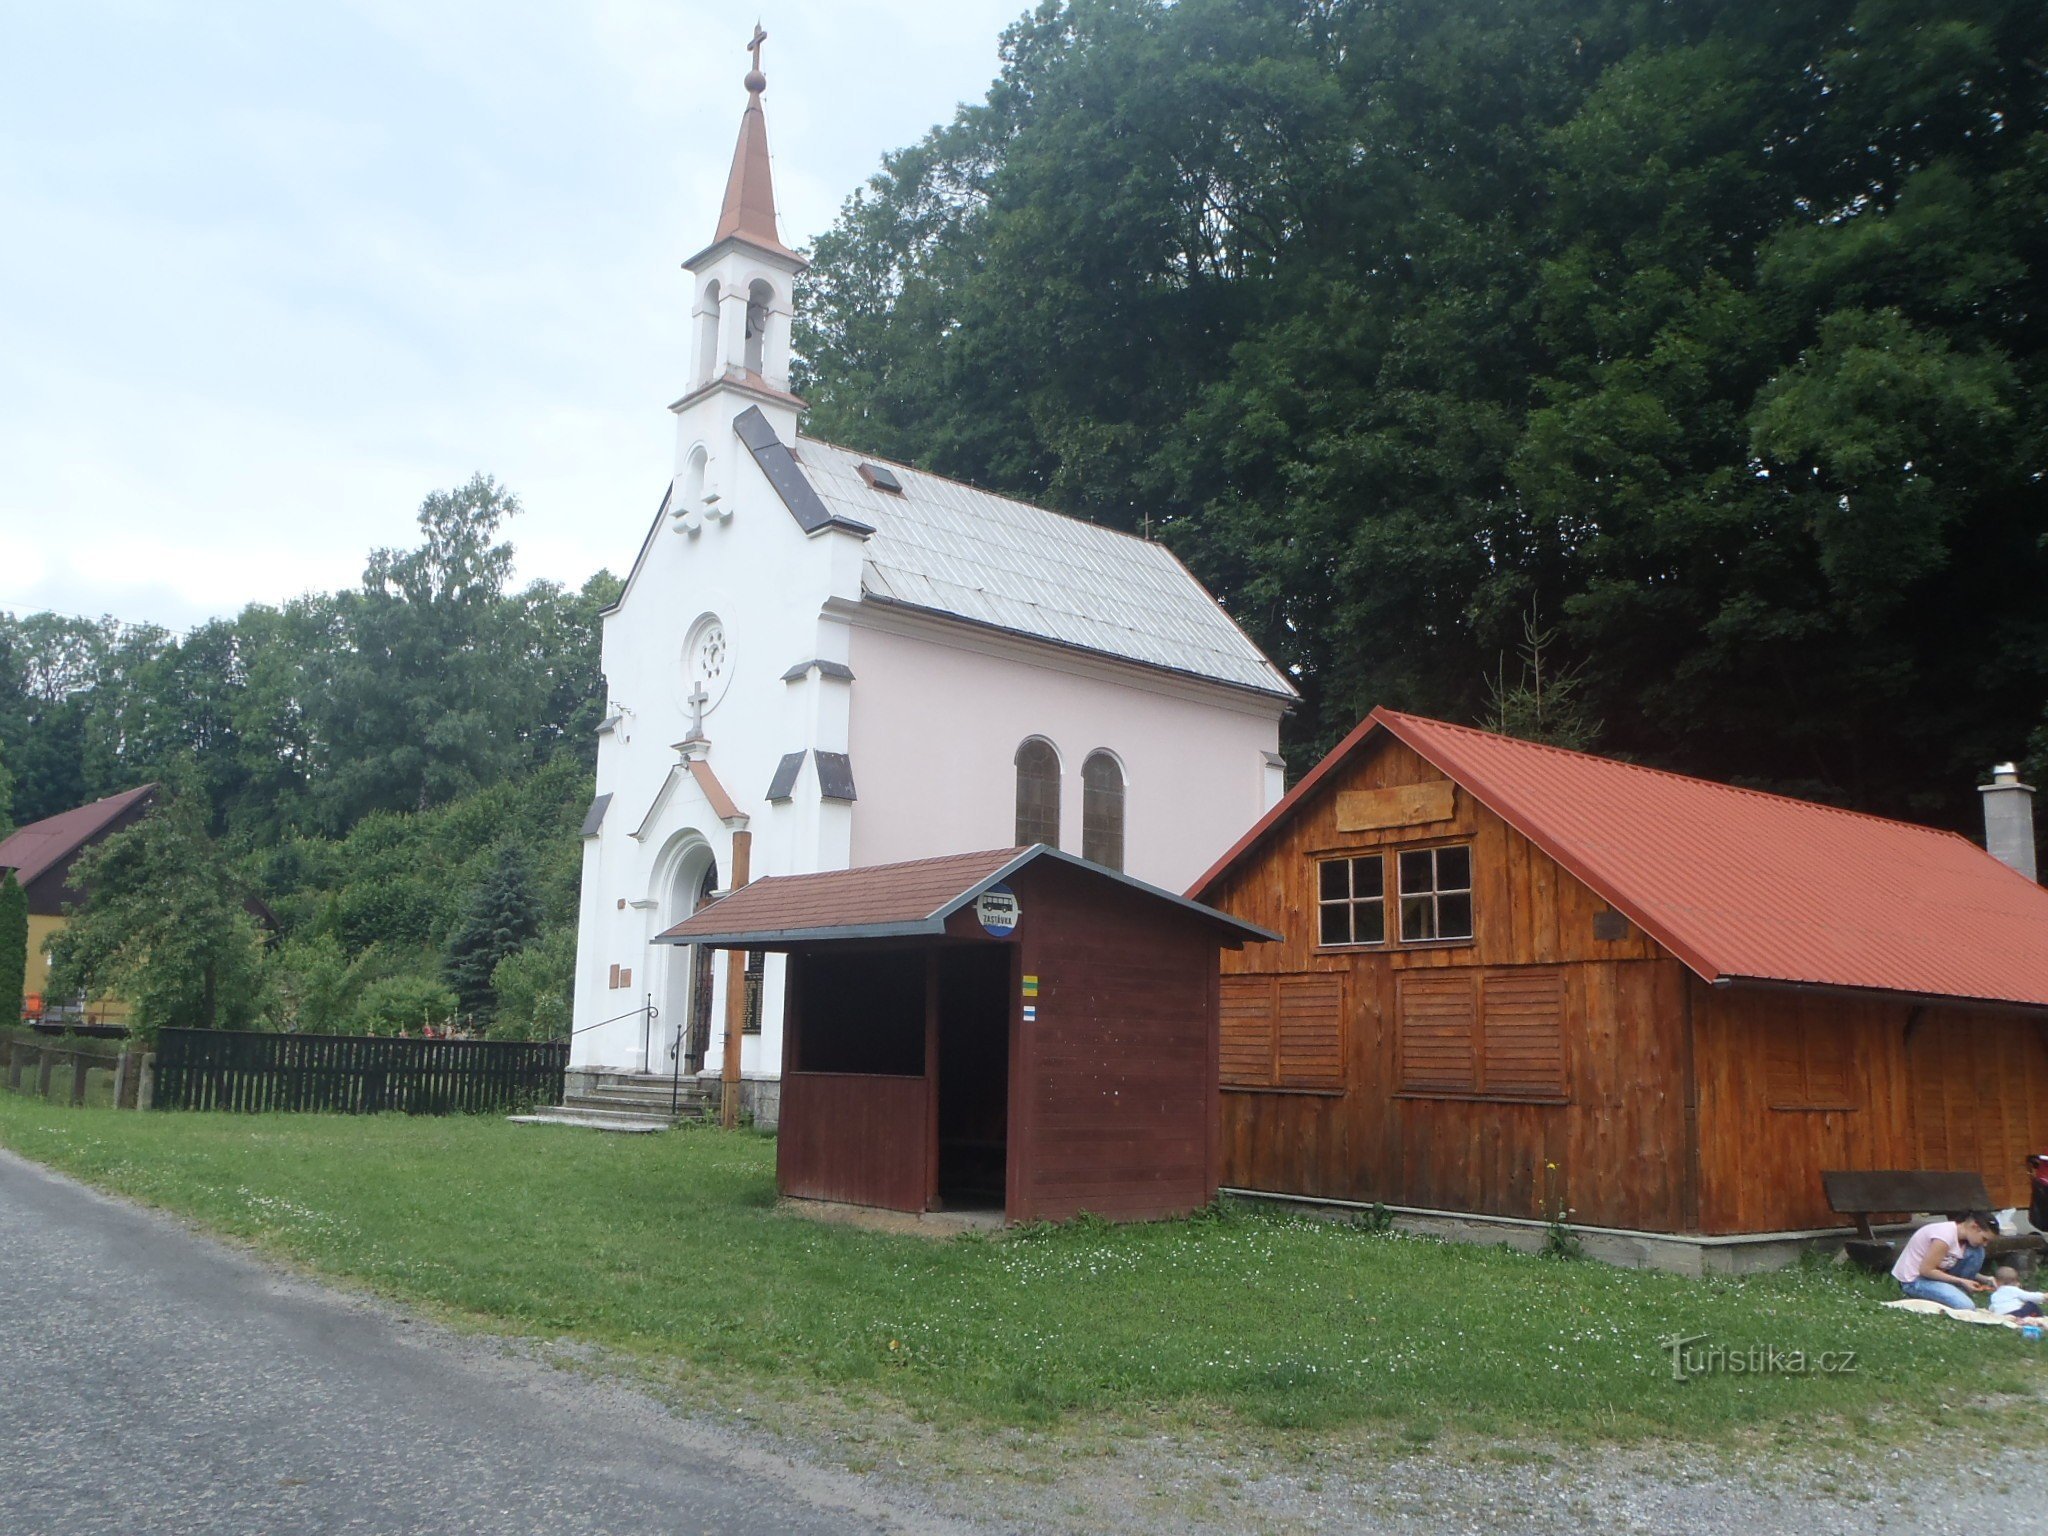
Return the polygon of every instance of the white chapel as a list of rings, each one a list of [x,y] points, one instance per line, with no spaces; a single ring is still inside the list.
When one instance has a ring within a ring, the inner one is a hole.
[[[1175,891],[1186,887],[1282,794],[1277,728],[1296,691],[1166,547],[803,435],[804,403],[790,392],[792,285],[805,260],[780,241],[772,187],[758,35],[729,182],[710,244],[684,263],[693,325],[687,386],[675,403],[676,467],[617,604],[604,615],[602,658],[608,698],[584,843],[571,1068],[668,1076],[720,1073],[729,1001],[740,1017],[742,1094],[770,1117],[781,1056],[781,958],[730,958],[655,941],[711,896],[747,879],[1045,842]]]

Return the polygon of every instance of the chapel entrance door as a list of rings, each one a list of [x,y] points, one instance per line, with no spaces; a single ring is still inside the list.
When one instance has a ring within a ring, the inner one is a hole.
[[[715,951],[708,946],[697,945],[691,947],[691,977],[687,1023],[683,1033],[683,1072],[693,1076],[703,1070],[710,1040],[713,996]],[[718,879],[716,865],[707,866],[695,907],[700,910],[717,889]]]

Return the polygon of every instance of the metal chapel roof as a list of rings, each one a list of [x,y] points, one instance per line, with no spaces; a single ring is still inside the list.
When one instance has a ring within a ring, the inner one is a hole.
[[[835,517],[874,528],[865,546],[863,597],[1286,699],[1298,696],[1291,683],[1241,630],[1185,565],[1161,545],[893,462],[884,465],[846,448],[800,435],[796,455],[806,479]],[[859,472],[862,465],[890,470],[901,490],[877,489]]]
[[[1709,982],[1773,982],[2048,1007],[2048,892],[1958,834],[1518,740],[1475,729],[1377,709],[1190,889],[1201,900],[1370,739],[1384,731],[1416,751]]]

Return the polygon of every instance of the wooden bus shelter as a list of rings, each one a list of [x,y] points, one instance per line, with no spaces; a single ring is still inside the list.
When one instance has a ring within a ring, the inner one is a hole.
[[[762,879],[725,896],[661,936],[667,942],[789,955],[777,1184],[785,1196],[908,1211],[998,1209],[1009,1222],[1065,1219],[1083,1212],[1128,1221],[1196,1210],[1214,1200],[1220,1175],[1217,994],[1220,950],[1273,937],[1265,930],[1042,844],[851,870]]]

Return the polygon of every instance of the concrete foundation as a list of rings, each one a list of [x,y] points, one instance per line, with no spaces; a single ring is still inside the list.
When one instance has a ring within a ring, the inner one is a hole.
[[[1719,1236],[1671,1234],[1571,1224],[1570,1229],[1588,1257],[1622,1267],[1647,1268],[1694,1277],[1753,1273],[1787,1267],[1809,1252],[1836,1258],[1855,1231],[1847,1227]],[[1333,1220],[1355,1220],[1378,1209],[1389,1213],[1397,1230],[1447,1241],[1506,1245],[1526,1253],[1544,1249],[1549,1224],[1531,1219],[1321,1199],[1226,1187],[1223,1193]],[[1912,1224],[1876,1228],[1883,1237],[1910,1233]]]

